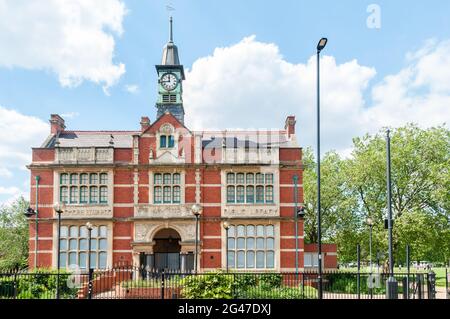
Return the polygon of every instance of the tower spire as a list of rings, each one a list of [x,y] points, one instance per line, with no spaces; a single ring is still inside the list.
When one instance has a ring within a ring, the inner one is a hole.
[[[173,19],[171,15],[170,17],[170,37],[169,42],[173,43]]]

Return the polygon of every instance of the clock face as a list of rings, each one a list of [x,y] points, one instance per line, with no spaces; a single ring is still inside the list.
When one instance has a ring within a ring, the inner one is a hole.
[[[167,91],[171,91],[175,89],[177,87],[178,81],[177,77],[172,73],[167,73],[162,76],[160,81],[162,85]]]

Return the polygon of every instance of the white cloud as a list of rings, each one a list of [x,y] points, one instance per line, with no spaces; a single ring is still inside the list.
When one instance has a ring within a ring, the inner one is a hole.
[[[106,89],[116,83],[125,72],[125,64],[113,62],[115,43],[114,35],[120,36],[123,32],[122,23],[127,11],[122,0],[104,0],[100,1],[82,0],[42,0],[38,1],[20,0],[0,0],[0,44],[2,48],[0,52],[0,66],[9,68],[16,67],[41,70],[49,70],[57,74],[62,86],[73,87],[79,85],[85,80],[100,84]]]
[[[139,93],[139,86],[134,84],[128,84],[130,85],[125,85],[125,90],[130,93],[132,94],[136,94]]]
[[[16,187],[4,187],[0,186],[0,194],[12,195],[16,195],[16,194],[20,193],[20,189]]]
[[[194,129],[212,128],[219,129],[239,127],[282,128],[287,115],[296,115],[298,136],[301,146],[316,145],[316,57],[311,57],[306,63],[294,64],[286,61],[275,44],[258,42],[253,35],[234,45],[223,48],[217,48],[211,56],[198,59],[187,73],[184,94],[187,125]],[[352,137],[368,132],[372,133],[388,125],[397,126],[412,122],[425,126],[439,125],[450,118],[450,42],[429,41],[422,49],[407,55],[408,66],[396,74],[387,76],[379,83],[370,88],[369,83],[376,74],[375,68],[360,65],[355,59],[338,65],[333,57],[324,55],[321,62],[321,125],[323,150],[336,149],[347,157],[352,143]],[[373,101],[370,105],[364,98],[364,94],[369,88]]]
[[[67,113],[61,114],[61,117],[66,118],[74,118],[79,116],[81,114],[78,112],[71,112]]]
[[[45,139],[50,133],[49,125],[40,119],[35,117],[24,115],[14,110],[8,109],[0,106],[0,172],[4,172],[9,176],[13,169],[24,169],[25,165],[31,162],[31,147],[39,147]]]

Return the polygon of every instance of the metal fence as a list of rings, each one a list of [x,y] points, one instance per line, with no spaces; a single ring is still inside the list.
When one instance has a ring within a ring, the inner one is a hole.
[[[108,270],[86,272],[60,273],[46,271],[28,272],[0,272],[0,299],[105,299],[206,299],[223,298],[246,299],[318,299],[318,274],[314,272],[284,273],[195,273],[146,269],[135,267],[121,267]],[[325,272],[322,277],[323,287],[323,299],[386,299],[386,285],[387,275],[345,272]],[[435,279],[431,274],[423,273],[400,274],[396,272],[395,277],[398,283],[398,299],[435,299]]]

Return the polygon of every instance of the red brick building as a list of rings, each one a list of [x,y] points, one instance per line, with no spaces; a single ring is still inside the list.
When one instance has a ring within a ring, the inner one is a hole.
[[[294,116],[288,116],[283,129],[274,131],[192,131],[185,122],[182,95],[183,67],[179,61],[178,52],[171,35],[168,44],[164,47],[162,63],[156,66],[158,77],[157,117],[153,123],[148,117],[141,117],[140,129],[133,131],[76,131],[66,129],[65,122],[58,114],[52,114],[50,135],[39,148],[33,148],[32,162],[29,166],[31,173],[31,206],[38,209],[38,246],[35,260],[35,220],[30,220],[30,266],[57,267],[58,231],[57,215],[52,207],[55,202],[66,203],[61,216],[60,267],[75,265],[86,268],[88,248],[86,222],[93,223],[91,254],[91,265],[95,268],[109,268],[123,263],[185,270],[193,268],[195,255],[196,220],[190,209],[196,203],[202,208],[199,220],[198,267],[201,271],[226,267],[227,254],[229,268],[246,271],[295,271],[295,196],[294,176],[298,176],[297,199],[299,207],[303,201],[302,172],[302,150],[297,142]],[[313,245],[304,245],[303,221],[298,219],[298,269],[317,266]],[[337,263],[335,245],[324,246],[324,268],[335,268]],[[227,233],[224,227],[225,220],[231,225]]]

